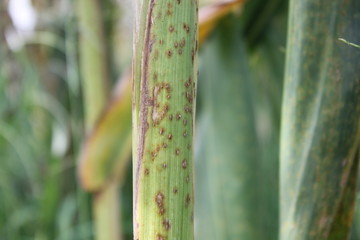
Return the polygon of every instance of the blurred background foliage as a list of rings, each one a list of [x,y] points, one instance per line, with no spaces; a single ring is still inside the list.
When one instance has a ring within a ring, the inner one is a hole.
[[[133,9],[132,0],[108,0],[98,1],[97,9],[101,17],[99,21],[103,31],[102,44],[105,49],[109,100],[99,118],[96,130],[92,129],[85,130],[85,104],[83,100],[84,76],[89,75],[80,67],[79,42],[79,20],[76,0],[0,0],[0,236],[0,240],[59,240],[102,239],[96,236],[92,203],[97,193],[86,193],[79,181],[77,165],[80,156],[96,148],[85,140],[98,138],[104,149],[121,149],[107,157],[113,162],[119,159],[123,162],[113,170],[113,163],[108,163],[101,186],[108,184],[108,179],[119,182],[118,200],[119,210],[112,213],[120,216],[121,239],[132,239],[132,179],[128,141],[121,142],[116,135],[107,140],[95,135],[101,130],[101,122],[107,126],[117,126],[121,134],[128,136],[131,127],[122,122],[124,111],[110,108],[117,103],[117,92],[124,96],[131,88],[116,88],[117,82],[126,81],[131,66]],[[282,91],[285,56],[288,5],[286,0],[252,0],[247,2],[239,1],[236,8],[232,8],[211,23],[214,30],[202,44],[199,55],[199,73],[197,115],[197,130],[195,148],[196,183],[195,232],[197,240],[240,239],[278,239],[279,203],[279,138]],[[200,11],[210,5],[219,4],[217,0],[200,0]],[[360,222],[355,220],[352,240],[358,239],[356,231]],[[108,112],[116,112],[115,117],[106,117]],[[95,166],[92,171],[103,170]],[[241,234],[238,229],[246,229]],[[236,227],[229,227],[230,222]],[[89,42],[93,37],[87,36]],[[356,218],[360,215],[357,209]]]

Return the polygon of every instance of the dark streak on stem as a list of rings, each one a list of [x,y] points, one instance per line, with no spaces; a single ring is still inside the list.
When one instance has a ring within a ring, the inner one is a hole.
[[[142,77],[140,89],[140,94],[139,125],[137,153],[137,159],[136,180],[134,192],[135,203],[134,206],[135,212],[137,212],[138,192],[140,172],[142,162],[144,153],[145,137],[146,133],[148,129],[148,124],[147,120],[148,110],[149,105],[151,105],[151,101],[148,96],[148,82],[149,80],[148,75],[149,75],[148,70],[148,65],[150,56],[151,46],[152,44],[150,40],[150,36],[152,24],[152,19],[153,9],[155,5],[155,0],[150,0],[150,4],[146,22],[147,23],[145,35],[145,42],[143,51],[144,55],[142,55],[142,66],[141,77]]]

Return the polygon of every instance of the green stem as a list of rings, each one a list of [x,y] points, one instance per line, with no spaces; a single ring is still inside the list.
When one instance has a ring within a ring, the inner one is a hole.
[[[95,196],[93,204],[94,214],[96,221],[95,223],[96,227],[96,240],[117,240],[121,239],[119,220],[119,209],[120,204],[119,199],[118,193],[119,195],[118,187],[119,187],[117,183],[109,183],[100,192],[95,194]]]
[[[79,28],[80,33],[79,38],[80,66],[83,82],[83,89],[85,112],[86,131],[89,131],[93,126],[106,102],[108,94],[107,83],[107,77],[106,57],[104,43],[102,20],[99,9],[99,4],[97,0],[78,0],[78,6]]]
[[[108,96],[107,82],[108,76],[106,50],[104,44],[105,43],[103,26],[99,2],[96,0],[78,0],[78,12],[80,32],[79,40],[80,58],[80,66],[83,82],[83,89],[85,112],[86,131],[89,132],[94,126],[107,100]],[[119,227],[120,225],[117,208],[119,203],[118,198],[118,185],[115,183],[111,183],[98,192],[96,194],[93,204],[95,227],[96,225],[96,239],[101,240],[120,239],[120,232]]]
[[[173,239],[193,239],[193,139],[195,104],[195,94],[197,75],[197,0],[179,0],[175,1],[155,0],[138,1],[135,31],[134,55],[133,122],[134,210],[134,239],[141,240],[154,239],[158,240]]]

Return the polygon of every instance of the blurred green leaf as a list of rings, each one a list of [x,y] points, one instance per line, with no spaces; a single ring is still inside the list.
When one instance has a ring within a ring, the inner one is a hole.
[[[251,95],[251,80],[249,72],[248,59],[240,33],[238,18],[228,16],[219,26],[204,48],[200,60],[200,69],[202,76],[199,85],[200,94],[203,98],[203,110],[209,117],[207,140],[202,144],[206,144],[206,165],[211,206],[213,213],[213,220],[214,224],[211,228],[215,234],[209,239],[266,239],[260,237],[262,233],[258,229],[258,217],[256,213],[257,205],[257,190],[258,182],[256,176],[257,166],[259,161],[258,150],[258,145],[255,127],[254,106]]]
[[[80,161],[79,173],[81,182],[84,188],[90,191],[94,191],[100,189],[105,184],[113,180],[117,181],[121,178],[127,162],[131,153],[131,78],[128,74],[121,82],[113,98],[107,108],[102,114],[83,146],[79,161]]]
[[[353,216],[359,156],[358,156],[360,136],[360,51],[338,41],[337,36],[350,37],[356,41],[360,41],[359,20],[359,1],[353,0],[344,2],[339,0],[328,2],[317,0],[306,0],[302,1],[290,0],[290,7],[285,80],[282,117],[281,144],[281,239],[286,240],[290,239],[297,240],[327,239],[336,240],[348,238]]]

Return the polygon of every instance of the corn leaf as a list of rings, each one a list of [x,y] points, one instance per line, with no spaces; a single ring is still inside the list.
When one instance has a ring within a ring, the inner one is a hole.
[[[79,162],[79,174],[81,182],[84,188],[89,191],[95,191],[101,188],[108,182],[121,180],[123,176],[123,172],[130,156],[131,148],[131,75],[129,74],[121,80],[110,103],[100,117],[93,130],[88,137],[83,147]]]
[[[258,146],[254,120],[253,102],[251,96],[251,88],[248,61],[243,41],[240,37],[241,30],[238,26],[238,18],[229,17],[220,25],[204,47],[201,57],[202,64],[200,70],[201,81],[199,86],[200,94],[203,98],[203,111],[210,116],[207,131],[207,138],[203,144],[207,144],[205,148],[207,179],[210,190],[209,194],[214,225],[210,227],[214,233],[209,239],[266,239],[259,238],[258,221],[256,212],[257,206],[256,200],[257,188],[257,181],[256,172],[258,161]]]
[[[281,240],[347,239],[351,225],[356,191],[355,185],[357,176],[360,124],[360,51],[337,40],[339,36],[359,42],[360,38],[359,23],[360,17],[359,13],[360,2],[356,0],[343,1],[337,0],[329,2],[318,0],[307,0],[301,1],[291,0],[289,22],[285,82],[282,115],[281,150]]]

